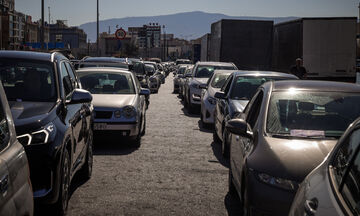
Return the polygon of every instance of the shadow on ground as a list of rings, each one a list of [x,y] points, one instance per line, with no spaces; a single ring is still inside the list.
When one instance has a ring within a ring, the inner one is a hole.
[[[224,203],[229,216],[241,216],[243,215],[242,211],[241,202],[238,196],[234,195],[230,195],[228,191],[224,199]]]
[[[211,144],[212,149],[215,156],[221,165],[225,166],[223,167],[229,168],[229,160],[223,157],[222,154],[221,144],[217,143],[213,141]]]
[[[98,136],[94,137],[94,145],[93,154],[96,155],[127,155],[132,153],[138,149],[133,141],[120,136]]]

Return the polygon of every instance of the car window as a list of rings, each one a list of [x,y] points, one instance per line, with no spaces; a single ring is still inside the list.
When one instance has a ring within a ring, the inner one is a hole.
[[[227,95],[230,89],[234,76],[230,76],[226,82],[226,86],[224,83],[224,87],[223,85],[224,88],[223,91],[225,95]]]
[[[10,134],[7,119],[6,121],[6,116],[2,106],[0,104],[0,151],[7,147],[10,138]]]
[[[31,61],[23,59],[8,59],[4,58],[0,60],[0,76],[8,101],[20,101],[43,102],[52,102],[57,100],[57,93],[56,89],[55,78],[54,65],[51,63],[43,61]]]
[[[236,70],[235,66],[222,66],[204,65],[198,65],[195,72],[195,77],[200,78],[208,78],[213,74],[214,70]]]
[[[61,65],[61,70],[60,68],[61,74],[61,79],[63,83],[63,87],[65,95],[67,98],[68,100],[68,97],[72,91],[73,91],[74,87],[72,83],[71,78],[69,75],[67,68],[64,62],[62,62]]]
[[[71,81],[73,88],[79,88],[79,86],[77,84],[77,80],[72,66],[67,62],[65,62],[65,64],[66,66],[71,79]]]
[[[227,79],[230,75],[230,74],[217,73],[217,74],[212,76],[213,78],[214,79],[208,79],[210,80],[208,82],[210,82],[210,81],[211,80],[211,84],[212,87],[215,88],[220,88],[225,84]]]
[[[354,215],[360,215],[360,155],[359,151],[360,139],[360,129],[355,129],[352,133],[344,142],[336,154],[335,159],[333,163],[335,178],[341,194]]]
[[[259,115],[262,103],[263,97],[263,91],[260,90],[253,102],[250,108],[249,107],[249,112],[247,116],[247,121],[251,127],[252,128],[254,127]]]

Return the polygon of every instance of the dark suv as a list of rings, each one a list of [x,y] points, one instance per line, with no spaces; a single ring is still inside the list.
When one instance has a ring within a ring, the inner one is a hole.
[[[44,204],[54,204],[54,210],[62,214],[66,212],[68,201],[69,187],[72,178],[77,171],[81,171],[81,175],[85,178],[90,178],[92,171],[92,141],[93,137],[92,128],[92,96],[88,91],[82,90],[70,61],[59,53],[45,53],[10,51],[0,51],[0,75],[9,103],[14,120],[16,132],[20,143],[24,146],[29,161],[31,182],[33,187],[33,194],[36,202]]]

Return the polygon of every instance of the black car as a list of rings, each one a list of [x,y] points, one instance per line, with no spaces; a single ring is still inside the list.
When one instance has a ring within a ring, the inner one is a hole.
[[[291,74],[282,73],[278,72],[260,71],[234,71],[228,78],[219,92],[214,95],[217,99],[214,114],[214,121],[215,125],[214,136],[214,142],[222,142],[222,153],[224,157],[228,157],[229,151],[229,134],[226,130],[225,125],[227,121],[231,119],[237,114],[241,113],[244,109],[249,101],[255,93],[258,87],[264,83],[268,81],[277,80],[291,80],[298,79],[297,77]]]
[[[81,89],[73,68],[69,60],[59,53],[45,53],[14,51],[0,51],[0,75],[9,103],[14,120],[16,132],[20,143],[24,146],[29,162],[33,192],[35,202],[43,204],[54,204],[53,210],[62,214],[66,213],[68,201],[70,183],[74,175],[79,171],[84,180],[90,178],[92,171],[92,142],[93,138],[92,127],[92,96],[88,91]]]

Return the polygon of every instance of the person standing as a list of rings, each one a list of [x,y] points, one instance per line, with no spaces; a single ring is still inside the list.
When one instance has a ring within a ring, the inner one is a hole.
[[[301,58],[297,58],[296,60],[296,64],[292,66],[291,65],[290,72],[290,73],[296,76],[300,79],[305,79],[307,77],[307,73],[305,67],[302,66],[303,62]]]

